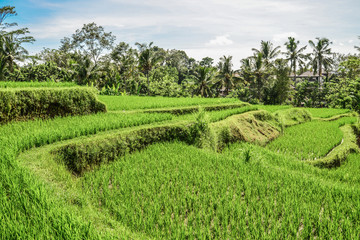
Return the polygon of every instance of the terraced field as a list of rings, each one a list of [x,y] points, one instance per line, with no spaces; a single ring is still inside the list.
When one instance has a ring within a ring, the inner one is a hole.
[[[349,110],[327,109],[293,109],[288,106],[253,106],[234,99],[174,99],[143,97],[101,97],[109,112],[80,116],[74,116],[0,124],[0,239],[178,239],[287,239],[291,238],[358,239],[360,232],[360,193],[359,160],[357,141],[358,117]]]

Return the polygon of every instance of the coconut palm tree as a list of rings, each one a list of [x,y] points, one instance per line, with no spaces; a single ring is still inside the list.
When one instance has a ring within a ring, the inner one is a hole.
[[[194,74],[194,77],[195,83],[197,86],[196,90],[195,91],[196,94],[201,94],[202,97],[207,97],[212,96],[211,87],[213,83],[214,76],[215,70],[214,72],[214,68],[202,66],[199,66],[196,70]]]
[[[16,36],[13,35],[15,34],[7,34],[0,37],[0,55],[2,55],[4,59],[5,63],[8,67],[10,72],[13,72],[13,66],[16,65],[16,61],[23,61],[28,53],[21,45],[21,41],[17,41]]]
[[[292,37],[288,37],[289,41],[285,43],[285,44],[287,51],[287,52],[282,53],[286,56],[286,60],[290,62],[290,69],[293,71],[294,75],[294,83],[296,83],[296,75],[297,65],[304,66],[305,64],[305,59],[306,61],[309,57],[307,54],[303,53],[307,47],[307,46],[302,47],[298,48],[300,42],[295,40],[296,39]]]
[[[233,64],[232,63],[232,56],[224,56],[220,58],[220,62],[218,64],[219,74],[217,75],[218,83],[217,85],[221,88],[225,88],[225,95],[228,95],[229,91],[234,85],[236,81],[240,80],[240,78],[236,76],[235,76],[237,72],[232,69]]]
[[[252,95],[255,96],[258,100],[262,100],[263,96],[264,85],[266,85],[266,83],[269,77],[271,72],[271,68],[266,63],[263,58],[263,54],[259,51],[258,53],[241,61],[241,70],[244,80],[250,84],[250,88],[256,92]]]
[[[323,72],[323,68],[327,71],[329,70],[333,63],[333,53],[331,52],[331,48],[329,48],[330,44],[333,44],[326,38],[317,38],[316,37],[317,41],[315,44],[312,40],[308,40],[310,45],[313,49],[313,57],[311,61],[311,64],[313,68],[314,74],[317,73],[319,74],[319,80],[320,82],[321,78]]]
[[[263,41],[262,39],[261,44],[261,46],[259,50],[255,48],[251,48],[254,52],[254,56],[258,56],[259,53],[263,54],[262,55],[262,59],[265,63],[266,65],[270,65],[275,58],[281,53],[280,48],[280,46],[278,46],[274,47],[272,43],[269,41]]]
[[[149,45],[145,44],[146,43],[141,44],[137,42],[137,43],[134,44],[138,46],[140,52],[138,56],[138,61],[140,70],[144,73],[147,79],[147,87],[148,95],[150,94],[150,90],[149,85],[150,87],[149,78],[149,74],[152,69],[161,61],[155,52],[152,46],[154,42],[150,42],[150,44]]]

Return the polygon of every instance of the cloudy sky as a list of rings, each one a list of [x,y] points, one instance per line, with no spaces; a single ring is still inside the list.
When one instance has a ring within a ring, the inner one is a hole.
[[[8,22],[14,21],[28,28],[37,41],[27,48],[33,53],[40,51],[43,47],[58,48],[62,38],[71,35],[84,24],[94,22],[104,27],[106,31],[111,31],[117,38],[117,42],[124,41],[131,44],[136,42],[147,43],[153,41],[155,45],[167,49],[181,49],[186,51],[189,56],[199,60],[203,57],[210,56],[217,62],[218,58],[223,55],[232,55],[234,59],[234,65],[238,66],[240,59],[251,55],[251,48],[258,48],[261,40],[271,40],[274,44],[283,46],[288,36],[293,36],[303,44],[317,37],[327,37],[333,42],[332,49],[337,52],[348,53],[355,53],[354,45],[360,45],[360,0],[175,0],[51,0],[0,0],[3,5],[14,5],[19,16],[8,18]]]

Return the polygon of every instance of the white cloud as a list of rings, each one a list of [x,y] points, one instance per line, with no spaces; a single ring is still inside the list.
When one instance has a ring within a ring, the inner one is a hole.
[[[218,36],[214,37],[216,38],[211,40],[207,43],[206,42],[206,46],[228,46],[233,44],[233,42],[230,38],[229,40],[230,35],[228,34],[220,36]]]
[[[288,39],[288,37],[294,37],[295,39],[299,37],[298,36],[297,33],[293,32],[287,32],[285,33],[281,33],[273,35],[273,41],[277,42],[281,42],[282,43],[287,41]]]
[[[39,39],[42,44],[48,41],[49,45],[42,47],[59,47],[50,44],[59,43],[62,38],[70,35],[87,23],[94,22],[105,27],[105,31],[110,31],[117,36],[118,41],[125,41],[131,44],[135,42],[152,42],[161,47],[189,50],[188,56],[201,57],[208,56],[215,59],[223,55],[232,55],[237,59],[249,56],[252,48],[259,48],[261,40],[271,40],[277,45],[283,45],[289,36],[295,37],[303,45],[307,43],[309,39],[313,40],[317,37],[327,37],[335,43],[336,40],[345,44],[342,48],[338,43],[338,49],[350,49],[350,39],[357,38],[360,27],[360,14],[350,14],[349,11],[354,11],[356,0],[344,0],[341,4],[336,0],[256,0],[184,0],[180,1],[170,0],[105,0],[101,1],[91,0],[75,0],[52,4],[50,0],[29,0],[38,6],[51,8],[52,13],[44,16],[33,13],[34,17],[27,25],[35,38]],[[332,10],[337,11],[334,15]],[[319,13],[318,9],[323,9]]]

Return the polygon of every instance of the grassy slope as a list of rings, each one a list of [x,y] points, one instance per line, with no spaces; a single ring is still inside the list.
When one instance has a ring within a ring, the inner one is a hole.
[[[110,223],[114,221],[121,224],[134,232],[140,232],[157,239],[167,239],[198,238],[202,237],[230,239],[242,236],[252,239],[265,238],[302,238],[317,237],[352,238],[356,237],[360,229],[357,223],[359,212],[351,210],[360,208],[359,179],[356,168],[344,166],[350,172],[318,169],[292,158],[273,153],[263,148],[247,144],[233,144],[221,154],[217,154],[180,143],[154,144],[144,151],[123,157],[111,164],[103,166],[96,171],[87,173],[83,178],[73,179],[66,170],[59,170],[46,153],[36,159],[43,165],[52,165],[53,177],[49,179],[49,173],[44,169],[40,174],[51,183],[55,190],[59,188],[63,199],[77,199],[81,202],[75,211],[84,214],[85,209],[90,208],[101,213],[95,218],[92,214],[88,214],[92,220],[105,221],[97,227],[110,232]],[[351,156],[348,164],[356,164],[356,156]],[[250,159],[246,161],[246,153],[250,152]],[[39,148],[32,153],[39,154]],[[24,158],[24,163],[30,165]],[[53,182],[59,182],[56,187]]]
[[[128,156],[110,165],[106,165],[82,178],[76,179],[57,163],[52,161],[45,152],[43,157],[33,159],[29,157],[20,163],[14,160],[18,153],[34,146],[38,146],[77,136],[91,134],[101,131],[135,125],[144,124],[143,120],[137,120],[137,114],[127,125],[116,119],[119,115],[105,116],[90,118],[87,124],[83,123],[84,118],[57,119],[43,122],[15,123],[2,132],[0,139],[1,143],[7,143],[0,147],[0,188],[6,190],[0,193],[0,238],[83,238],[110,238],[115,237],[134,238],[163,237],[167,238],[205,236],[222,238],[244,236],[248,238],[260,238],[267,237],[280,238],[317,236],[323,238],[332,237],[355,238],[360,229],[356,222],[359,211],[351,211],[359,208],[358,178],[354,169],[349,168],[349,172],[341,171],[321,170],[297,161],[293,158],[274,154],[265,149],[245,144],[235,144],[222,155],[208,152],[181,144],[163,144],[152,146],[145,151]],[[170,115],[159,115],[151,121],[167,121],[174,118]],[[356,161],[359,155],[350,155],[349,162]],[[227,116],[226,110],[221,114],[214,111],[214,116]],[[250,163],[245,163],[246,153],[250,153]]]
[[[15,160],[16,156],[21,152],[27,149],[78,136],[92,134],[101,131],[117,128],[129,127],[157,121],[163,121],[171,119],[170,114],[158,114],[149,116],[148,114],[100,114],[88,116],[59,118],[53,120],[43,121],[21,122],[4,125],[0,127],[0,139],[1,143],[0,148],[0,187],[2,190],[0,194],[1,201],[0,212],[0,239],[21,238],[31,238],[44,239],[48,238],[69,239],[97,238],[99,235],[89,222],[73,213],[70,207],[68,209],[69,202],[62,202],[52,196],[54,192],[48,190],[47,186],[33,176],[28,169],[20,167]]]

